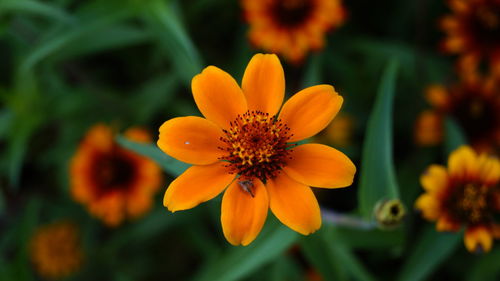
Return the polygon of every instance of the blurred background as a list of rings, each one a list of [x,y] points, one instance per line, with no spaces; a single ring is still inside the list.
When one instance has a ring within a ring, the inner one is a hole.
[[[493,57],[480,57],[485,63],[462,57],[461,49],[443,46],[452,35],[443,26],[442,18],[453,13],[449,3],[475,1],[407,1],[265,0],[247,1],[223,0],[46,0],[0,0],[0,280],[398,280],[500,280],[500,249],[494,246],[487,254],[469,253],[463,244],[463,233],[437,233],[434,223],[425,221],[414,209],[415,200],[423,191],[418,178],[432,162],[446,165],[449,153],[461,143],[475,144],[479,134],[478,149],[493,154],[499,149],[500,106],[483,110],[491,115],[473,115],[467,120],[468,108],[450,107],[441,110],[427,89],[432,85],[450,86],[494,74]],[[220,225],[220,196],[193,209],[172,214],[161,203],[167,185],[188,166],[165,155],[155,145],[161,123],[173,117],[200,114],[191,96],[190,79],[210,64],[225,70],[240,82],[247,63],[255,53],[278,53],[285,71],[287,97],[310,85],[331,84],[345,100],[341,112],[329,127],[310,141],[329,144],[347,154],[359,168],[353,185],[344,189],[314,190],[325,216],[322,228],[311,236],[302,236],[285,227],[270,214],[259,238],[247,247],[232,247],[224,238]],[[486,9],[493,14],[490,38],[483,41],[498,44],[481,50],[500,49],[500,7],[494,0]],[[398,199],[395,218],[374,220],[373,208],[385,199]],[[301,35],[282,35],[305,28]],[[498,84],[494,84],[492,96],[498,98]],[[476,70],[464,75],[463,65]],[[474,124],[488,124],[478,130]]]

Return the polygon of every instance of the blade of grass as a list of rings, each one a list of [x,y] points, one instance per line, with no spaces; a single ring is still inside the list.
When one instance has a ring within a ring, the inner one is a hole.
[[[445,120],[445,147],[446,155],[448,155],[453,151],[459,147],[468,143],[466,138],[462,130],[459,125],[455,122],[455,120],[448,116]]]
[[[169,1],[168,4],[163,1],[154,1],[150,3],[149,8],[145,14],[145,20],[150,26],[166,50],[166,54],[171,60],[184,82],[188,85],[193,77],[201,71],[202,67],[202,62],[198,52],[195,47],[181,22],[179,16],[181,12],[177,6],[175,1]]]
[[[433,226],[429,225],[416,243],[414,248],[410,255],[404,264],[397,280],[402,281],[411,281],[426,280],[427,278],[433,271],[436,268],[450,256],[461,241],[462,233],[450,233],[436,232]]]
[[[130,11],[124,10],[119,10],[113,14],[110,14],[104,17],[97,17],[97,19],[92,21],[87,21],[78,25],[77,27],[68,28],[63,30],[56,35],[48,39],[37,46],[26,57],[21,63],[20,70],[21,75],[30,71],[41,61],[50,56],[58,53],[76,42],[84,36],[88,35],[103,29],[118,21],[125,19],[131,15]]]
[[[303,252],[305,256],[308,261],[321,275],[324,279],[326,281],[347,280],[346,270],[336,258],[335,256],[325,245],[326,242],[323,233],[323,229],[318,232],[308,237],[305,237],[300,240],[300,245]]]
[[[54,60],[65,60],[73,57],[100,52],[112,49],[121,48],[127,46],[140,44],[149,41],[152,37],[150,33],[139,28],[122,24],[114,24],[111,26],[103,28],[90,33],[85,32],[76,37],[61,50],[54,55]]]
[[[221,257],[214,262],[209,264],[205,267],[195,276],[194,280],[199,281],[210,281],[214,280],[223,281],[228,281],[241,280],[264,265],[273,261],[298,240],[298,234],[277,222],[273,220],[273,223],[267,225],[257,239],[249,245],[245,247],[232,247]]]
[[[71,23],[75,21],[73,17],[65,12],[65,11],[41,1],[19,0],[7,0],[0,2],[0,16],[9,13],[26,13],[49,18],[67,23]]]
[[[490,281],[498,280],[498,276],[500,276],[500,249],[493,249],[490,253],[485,254],[475,261],[470,269],[467,277],[467,281],[485,281],[492,280]]]
[[[383,74],[377,96],[377,99],[367,126],[365,142],[363,148],[358,197],[361,215],[368,220],[373,220],[373,210],[378,201],[385,199],[393,199],[399,197],[392,156],[392,108],[395,91],[395,87],[397,71],[397,62],[393,60],[387,66]]]
[[[325,247],[334,254],[336,260],[340,262],[342,267],[344,267],[348,273],[354,280],[371,281],[376,280],[368,271],[355,255],[352,251],[343,240],[344,238],[336,232],[338,231],[334,226],[330,225],[325,227],[324,235],[326,243]]]
[[[139,154],[150,158],[156,162],[168,173],[173,176],[177,176],[183,173],[190,165],[175,159],[162,152],[159,148],[152,144],[146,144],[138,143],[128,140],[121,136],[117,136],[117,142],[123,147]]]

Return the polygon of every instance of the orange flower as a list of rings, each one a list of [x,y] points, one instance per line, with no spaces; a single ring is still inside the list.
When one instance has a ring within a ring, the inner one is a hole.
[[[442,30],[448,35],[442,43],[443,50],[450,53],[461,54],[460,64],[463,70],[467,70],[468,67],[478,68],[480,60],[490,63],[491,69],[498,74],[500,74],[500,1],[496,0],[448,0],[448,4],[454,14],[445,16],[440,23]]]
[[[160,128],[158,146],[166,153],[177,159],[194,165],[172,182],[165,193],[164,205],[172,212],[191,208],[215,197],[226,189],[222,200],[221,217],[222,226],[225,237],[233,245],[247,245],[255,239],[264,224],[269,208],[281,222],[297,232],[306,235],[316,231],[321,225],[320,209],[317,200],[309,187],[336,188],[348,186],[352,183],[356,168],[344,154],[328,146],[317,144],[304,144],[296,146],[295,142],[311,137],[326,127],[340,109],[344,99],[337,94],[332,86],[322,85],[306,88],[292,97],[281,107],[284,98],[285,84],[283,69],[277,56],[257,54],[250,61],[244,74],[241,89],[230,75],[216,67],[210,66],[192,79],[192,91],[197,106],[206,119],[194,116],[175,118],[165,122]]]
[[[77,271],[81,265],[83,257],[78,229],[73,223],[66,221],[62,221],[41,227],[40,227],[33,236],[30,243],[30,253],[31,259],[38,273],[42,276],[49,279],[59,279],[67,276]]]
[[[500,161],[496,158],[485,154],[477,155],[470,147],[462,146],[451,154],[448,161],[448,168],[438,165],[431,165],[421,177],[420,181],[426,192],[418,198],[415,204],[416,208],[421,210],[423,217],[430,221],[437,221],[436,227],[438,231],[458,231],[462,225],[466,228],[464,242],[467,249],[471,252],[486,252],[491,249],[493,238],[500,238],[498,227],[495,217],[500,210],[499,192],[500,172]]]
[[[451,115],[456,120],[475,149],[482,151],[493,151],[500,147],[500,78],[492,76],[485,78],[480,78],[477,75],[475,79],[464,80],[460,83],[447,88],[435,85],[428,88],[426,93],[426,97],[429,103],[434,107],[434,111],[428,111],[418,119],[416,136],[428,142],[419,142],[422,144],[434,144],[442,138],[442,121],[444,115]]]
[[[345,11],[341,4],[341,0],[242,0],[242,4],[245,17],[250,25],[249,38],[252,44],[265,50],[283,55],[288,60],[298,64],[310,50],[318,50],[323,48],[325,32],[342,24],[346,16]]]
[[[115,226],[121,223],[126,215],[135,218],[145,213],[151,206],[154,194],[158,189],[162,181],[162,175],[159,166],[147,158],[122,148],[115,142],[112,129],[101,124],[91,128],[82,142],[71,163],[71,190],[74,199],[87,206],[89,212],[103,220],[108,226]],[[151,142],[150,136],[142,129],[133,128],[125,131],[125,137],[136,142]]]

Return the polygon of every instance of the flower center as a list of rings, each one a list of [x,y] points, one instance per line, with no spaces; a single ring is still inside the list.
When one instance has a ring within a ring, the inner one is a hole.
[[[289,158],[290,149],[294,144],[286,144],[291,136],[289,127],[274,116],[258,111],[248,111],[242,115],[238,115],[236,119],[230,123],[230,128],[224,131],[226,136],[220,139],[228,145],[219,148],[228,153],[219,159],[227,162],[231,173],[239,174],[244,179],[248,179],[257,178],[264,182],[268,179],[274,178],[279,172]],[[242,188],[251,190],[252,186],[243,180],[240,184]]]
[[[457,102],[452,111],[453,115],[458,121],[464,129],[465,133],[470,137],[472,141],[487,138],[491,135],[500,124],[498,124],[498,119],[497,115],[500,114],[495,110],[496,105],[494,100],[489,100],[477,98],[478,94],[473,92],[465,94],[465,97]]]
[[[491,220],[492,211],[492,207],[490,203],[492,195],[491,191],[492,187],[473,183],[469,183],[462,186],[458,186],[455,190],[454,196],[451,196],[448,203],[452,205],[451,208],[457,220],[471,224],[479,224]]]
[[[278,0],[271,4],[271,10],[272,18],[274,18],[279,25],[286,27],[295,27],[301,25],[308,18],[311,13],[313,9],[313,5],[312,0]]]
[[[94,178],[98,184],[103,190],[101,191],[107,191],[111,189],[122,189],[128,187],[130,183],[134,176],[134,167],[132,161],[126,155],[122,155],[119,151],[113,151],[107,155],[102,155],[95,160],[94,169]]]

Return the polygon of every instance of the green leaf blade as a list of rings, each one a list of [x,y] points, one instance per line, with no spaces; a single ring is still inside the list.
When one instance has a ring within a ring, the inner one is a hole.
[[[428,226],[424,231],[420,238],[416,243],[413,251],[407,259],[401,271],[397,280],[402,281],[413,281],[426,280],[436,267],[447,259],[458,245],[461,240],[462,233],[450,233],[436,232],[432,226]]]
[[[385,199],[394,199],[399,197],[392,156],[392,121],[393,103],[395,92],[395,85],[398,65],[396,61],[391,61],[386,68],[381,80],[376,102],[368,123],[366,134],[366,139],[363,148],[362,161],[360,175],[360,183],[358,197],[361,215],[366,219],[371,220],[373,215],[373,210],[378,201]]]
[[[128,140],[122,136],[118,136],[117,141],[120,145],[143,156],[150,158],[156,162],[168,173],[173,176],[178,176],[184,172],[190,165],[186,163],[177,160],[167,155],[154,145],[152,144],[144,144],[135,142]]]

